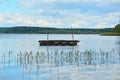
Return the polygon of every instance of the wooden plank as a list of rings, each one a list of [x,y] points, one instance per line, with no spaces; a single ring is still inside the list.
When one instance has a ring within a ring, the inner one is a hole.
[[[76,46],[78,44],[76,43],[80,41],[76,40],[39,40],[38,43],[39,41],[40,45],[45,46]]]

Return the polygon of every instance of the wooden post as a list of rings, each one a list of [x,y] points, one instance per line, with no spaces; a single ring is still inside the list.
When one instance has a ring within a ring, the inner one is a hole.
[[[49,39],[49,33],[47,33],[47,42]]]
[[[46,30],[47,38],[47,42],[49,39],[49,34]]]
[[[49,41],[49,33],[47,31],[47,46],[49,44],[48,39]]]
[[[72,27],[71,25],[71,28],[72,38],[74,42],[74,36],[72,28]]]

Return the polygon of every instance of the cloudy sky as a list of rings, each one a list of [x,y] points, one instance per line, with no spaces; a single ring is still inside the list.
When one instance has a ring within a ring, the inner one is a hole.
[[[118,22],[119,24],[120,16],[120,0],[0,0],[0,27],[4,27],[23,26],[38,26],[47,27],[66,28],[70,28],[70,26],[73,26],[75,28],[107,28],[114,27]]]

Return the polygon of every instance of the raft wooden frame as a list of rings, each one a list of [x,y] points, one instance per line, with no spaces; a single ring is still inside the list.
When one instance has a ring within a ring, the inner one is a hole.
[[[39,42],[41,46],[76,46],[79,41],[77,40],[41,40],[37,41]]]

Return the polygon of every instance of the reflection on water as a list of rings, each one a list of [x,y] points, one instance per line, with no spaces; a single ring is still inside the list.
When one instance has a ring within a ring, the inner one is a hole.
[[[7,51],[7,52],[11,50],[14,51],[19,51],[21,50],[26,51],[24,50],[28,51],[32,50],[33,51],[38,51],[44,48],[44,47],[39,46],[38,40],[46,40],[46,34],[0,34],[0,52],[3,51],[3,52]],[[76,34],[74,35],[75,39],[75,40],[79,40],[80,42],[78,43],[79,49],[80,50],[84,51],[85,50],[95,50],[97,51],[101,48],[105,50],[109,50],[118,48],[118,46],[120,46],[119,42],[120,38],[119,40],[120,37],[118,36],[107,36],[91,35]],[[48,35],[50,36],[50,40],[70,40],[72,39],[70,34],[50,34],[52,35]],[[66,48],[68,47],[64,47],[62,48]],[[56,50],[56,47],[55,48]]]
[[[114,50],[109,51],[105,51],[101,49],[97,52],[98,51],[87,50],[83,52],[81,52],[78,50],[65,51],[63,50],[61,51],[57,50],[49,51],[49,48],[47,48],[47,50],[43,52],[44,51],[31,52],[33,51],[22,51],[18,52],[15,54],[14,52],[10,51],[7,53],[1,53],[0,56],[0,80],[99,80],[116,80],[120,79],[119,75],[120,73],[120,54]]]
[[[120,80],[119,73],[120,75],[120,37],[118,36],[109,36],[89,35],[84,35],[78,34],[74,35],[76,40],[80,41],[78,45],[79,46],[74,47],[68,46],[49,46],[45,47],[43,46],[39,46],[38,40],[46,40],[46,34],[0,34],[0,80]],[[67,40],[65,39],[72,40],[71,35],[67,34],[51,34],[49,39],[54,40]]]

